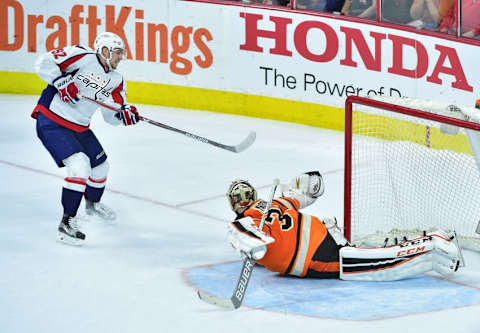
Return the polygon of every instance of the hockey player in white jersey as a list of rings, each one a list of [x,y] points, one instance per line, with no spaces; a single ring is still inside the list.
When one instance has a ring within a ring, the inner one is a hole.
[[[61,200],[63,212],[57,235],[59,241],[75,245],[81,245],[85,239],[85,234],[80,231],[76,219],[77,211],[84,195],[87,215],[95,215],[106,220],[114,220],[116,216],[113,210],[100,202],[105,188],[109,166],[106,153],[89,126],[91,119],[97,108],[90,102],[81,98],[82,95],[96,100],[117,103],[123,112],[117,113],[107,110],[102,110],[103,119],[111,125],[122,124],[126,126],[135,124],[141,119],[135,107],[126,103],[126,84],[121,74],[116,71],[117,66],[125,56],[125,48],[123,40],[118,36],[108,31],[98,35],[94,43],[95,52],[86,47],[78,46],[67,47],[53,50],[40,56],[35,64],[36,72],[48,85],[43,91],[31,116],[36,119],[36,130],[39,138],[59,167],[65,167],[66,173],[63,184]]]

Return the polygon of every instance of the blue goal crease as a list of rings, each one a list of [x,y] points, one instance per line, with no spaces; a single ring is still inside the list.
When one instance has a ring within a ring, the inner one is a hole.
[[[399,281],[381,282],[345,281],[334,279],[303,279],[292,277],[285,277],[271,272],[260,266],[256,266],[248,287],[243,304],[250,307],[293,314],[317,317],[348,320],[372,320],[389,318],[480,304],[480,290],[433,277],[425,275]],[[221,264],[190,268],[185,275],[194,286],[211,294],[225,298],[230,298],[235,287],[241,266],[241,262],[230,262]]]

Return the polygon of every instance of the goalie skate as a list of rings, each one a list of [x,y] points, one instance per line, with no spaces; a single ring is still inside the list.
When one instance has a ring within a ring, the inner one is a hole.
[[[99,202],[93,202],[86,200],[86,214],[90,216],[96,216],[106,221],[112,221],[116,219],[116,214],[112,209],[105,205]]]
[[[57,236],[57,241],[70,245],[80,246],[84,243],[86,235],[79,230],[76,218],[68,215],[64,215],[58,227]]]

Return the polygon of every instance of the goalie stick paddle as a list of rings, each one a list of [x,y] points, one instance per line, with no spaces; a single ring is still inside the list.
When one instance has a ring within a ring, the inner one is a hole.
[[[207,293],[200,290],[197,291],[198,297],[202,300],[206,302],[220,307],[232,309],[236,309],[240,307],[243,301],[247,287],[251,277],[255,263],[253,259],[247,256],[244,260],[239,278],[237,282],[236,286],[230,299],[221,298]],[[273,187],[272,185],[270,196],[264,211],[262,217],[259,227],[260,230],[262,230],[268,211],[269,210],[275,194],[276,189],[280,182],[277,177],[273,182]]]
[[[246,138],[236,145],[228,145],[211,140],[177,128],[164,124],[142,116],[140,116],[140,120],[144,121],[152,125],[185,135],[186,136],[197,141],[212,145],[218,148],[230,151],[235,153],[239,153],[245,150],[253,144],[256,138],[256,134],[253,130],[248,134]],[[79,95],[80,97],[107,109],[117,112],[121,112],[122,110],[116,107],[111,105],[91,98],[83,95]]]

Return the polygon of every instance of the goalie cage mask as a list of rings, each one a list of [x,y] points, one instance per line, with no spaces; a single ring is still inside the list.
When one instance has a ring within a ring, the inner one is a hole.
[[[250,206],[257,200],[257,191],[248,181],[244,180],[234,180],[228,190],[227,195],[231,207],[234,212],[240,215]]]

